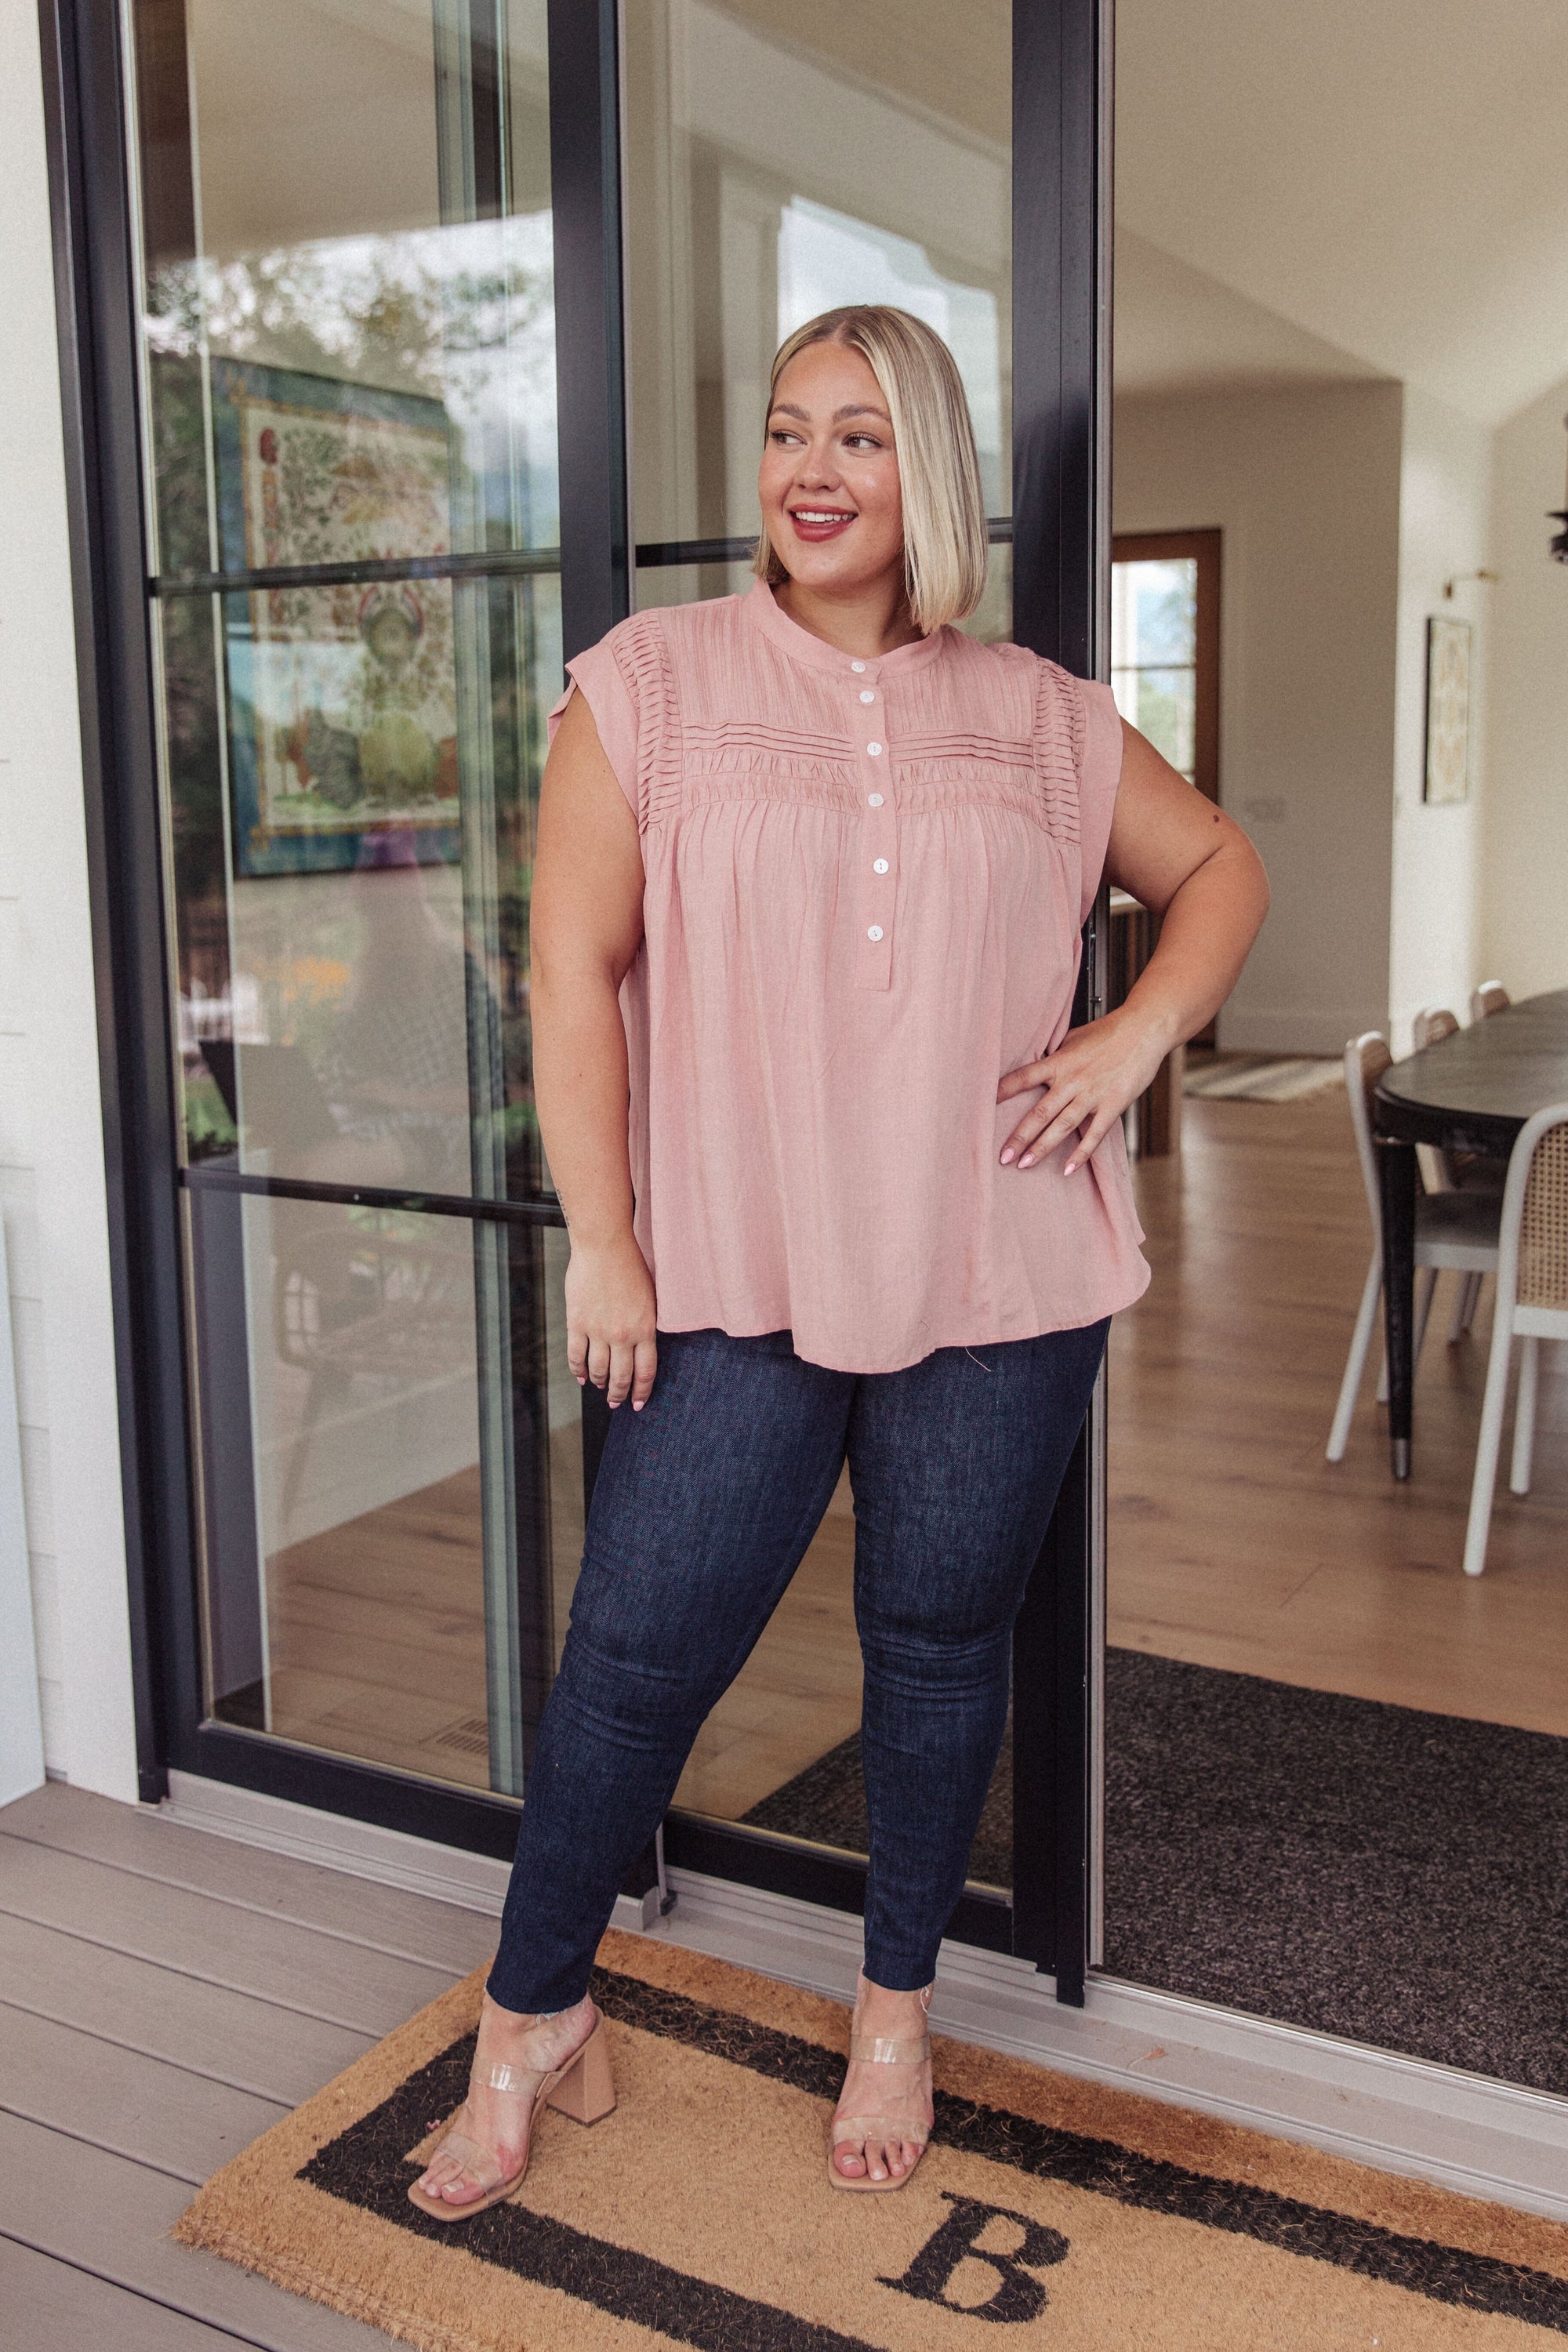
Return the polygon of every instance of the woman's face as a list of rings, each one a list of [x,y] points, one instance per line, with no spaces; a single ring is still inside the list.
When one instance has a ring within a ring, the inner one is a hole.
[[[831,594],[850,594],[894,574],[902,583],[904,565],[903,521],[898,461],[885,401],[868,364],[860,353],[836,342],[809,345],[791,362],[777,383],[759,477],[762,512],[770,541],[793,581],[806,588]]]

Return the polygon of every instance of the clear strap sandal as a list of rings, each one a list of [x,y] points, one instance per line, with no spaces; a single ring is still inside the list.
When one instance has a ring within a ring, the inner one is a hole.
[[[867,2139],[914,2143],[918,2135],[910,2128],[909,2119],[884,2115],[835,2116],[827,2160],[828,2179],[837,2189],[859,2192],[888,2192],[902,2189],[913,2176],[926,2145],[923,2127],[919,2135],[917,2158],[903,2173],[879,2180],[871,2178],[868,2170],[858,2177],[844,2176],[836,2163],[837,2151],[848,2143],[863,2148]],[[880,2037],[851,2032],[848,2055],[851,2061],[889,2064],[921,2065],[931,2055],[930,2032],[915,2037]],[[922,2005],[928,2011],[933,1987],[928,1987],[920,1994]]]
[[[524,2157],[519,2168],[504,2177],[492,2150],[463,2131],[448,2129],[429,2159],[431,2165],[441,2156],[450,2157],[480,2185],[478,2196],[459,2203],[426,2190],[417,2180],[407,2190],[409,2200],[432,2218],[447,2222],[466,2220],[510,2197],[521,2186],[528,2170],[537,2109],[544,2104],[587,2126],[610,2113],[616,2104],[604,2018],[596,2012],[593,2029],[584,2042],[556,2070],[542,2073],[500,2063],[491,2067],[483,2087],[523,2102]]]

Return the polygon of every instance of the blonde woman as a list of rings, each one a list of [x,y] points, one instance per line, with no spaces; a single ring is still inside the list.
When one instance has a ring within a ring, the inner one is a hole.
[[[479,2211],[521,2179],[539,2097],[590,2118],[613,2098],[589,1969],[624,1875],[667,1810],[698,1728],[745,1661],[810,1541],[847,1460],[858,1526],[854,1601],[864,1662],[862,1750],[870,1828],[863,1971],[827,2171],[840,2189],[894,2189],[908,2181],[931,2127],[926,2003],[1005,1727],[1013,1622],[1092,1388],[1110,1318],[1146,1286],[1120,1120],[1172,1047],[1206,1022],[1232,987],[1266,908],[1266,882],[1247,839],[1119,719],[1109,693],[1013,645],[982,646],[955,628],[982,596],[987,544],[972,427],[954,361],[928,327],[897,309],[834,310],[793,334],[774,362],[759,485],[763,527],[750,594],[637,615],[573,663],[543,785],[533,907],[532,1009],[538,1112],[572,1238],[565,1295],[571,1361],[614,1409],[560,1673],[543,1717],[467,2104],[412,2195],[445,2220]],[[1069,1032],[1081,925],[1105,871],[1163,917],[1158,949],[1124,1007]]]

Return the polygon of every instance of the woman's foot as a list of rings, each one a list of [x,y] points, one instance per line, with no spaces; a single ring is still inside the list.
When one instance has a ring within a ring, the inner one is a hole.
[[[542,2017],[501,2008],[485,1993],[469,2086],[463,2107],[454,2116],[416,2186],[457,2210],[474,2202],[524,2169],[538,2088],[544,2076],[564,2065],[593,2034],[597,2014],[588,1996],[572,2009]],[[503,2068],[510,2077],[503,2090],[490,2087],[493,2076]]]
[[[901,2182],[913,2170],[929,2139],[933,2118],[930,2054],[915,2056],[851,2058],[835,2117],[835,2133],[842,2129],[841,2117],[858,2126],[855,2136],[835,2141],[831,2158],[834,2173],[846,2181],[867,2180],[876,2184]],[[920,1991],[894,1991],[874,1985],[862,1973],[858,1979],[851,2040],[924,2046],[928,2032],[927,2016],[931,1987]]]

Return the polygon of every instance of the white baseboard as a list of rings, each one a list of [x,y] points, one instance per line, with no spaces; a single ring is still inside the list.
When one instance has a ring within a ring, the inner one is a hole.
[[[1050,1981],[1022,1960],[944,1943],[931,2017],[937,2030],[1056,2070],[1116,2085],[1472,2197],[1568,2221],[1568,2100],[1103,1978],[1093,1979],[1082,2011],[1057,2004]],[[509,1875],[506,1864],[187,1774],[172,1773],[167,1814],[184,1823],[499,1917]],[[860,1953],[860,1923],[853,1916],[692,1872],[669,1872],[677,1906],[667,1918],[644,1918],[645,1906],[623,1897],[613,1921],[845,2001],[852,1999]]]

